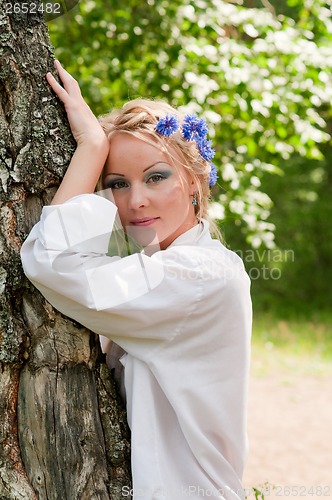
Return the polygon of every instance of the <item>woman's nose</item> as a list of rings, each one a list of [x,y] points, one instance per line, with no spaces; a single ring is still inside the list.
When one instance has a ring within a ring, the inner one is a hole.
[[[144,207],[148,205],[149,203],[146,191],[143,186],[132,186],[130,191],[129,204],[129,208],[134,209],[136,209]]]

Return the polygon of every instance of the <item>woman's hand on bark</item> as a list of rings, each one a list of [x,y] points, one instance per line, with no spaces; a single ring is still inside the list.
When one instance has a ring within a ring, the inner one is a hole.
[[[48,82],[56,94],[63,103],[65,107],[72,133],[78,145],[85,143],[106,142],[107,139],[97,119],[83,98],[80,89],[78,82],[63,68],[59,61],[55,61],[55,66],[63,86],[57,82],[52,73],[48,72],[46,76]]]

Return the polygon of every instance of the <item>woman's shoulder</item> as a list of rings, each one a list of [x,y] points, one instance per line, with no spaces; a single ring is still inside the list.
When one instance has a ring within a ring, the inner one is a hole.
[[[228,265],[243,266],[242,260],[237,253],[230,249],[221,241],[219,239],[213,238],[210,232],[209,222],[202,218],[200,225],[183,234],[172,243],[165,251],[165,258],[170,257],[180,256],[183,261],[187,260],[189,264],[191,261],[195,263],[197,259],[201,261],[216,259],[216,261],[221,262]]]
[[[177,241],[175,245],[172,245],[165,250],[156,253],[152,256],[153,260],[158,261],[164,265],[165,270],[170,270],[173,275],[180,272],[182,277],[189,277],[192,279],[214,280],[219,278],[228,279],[235,277],[242,277],[246,274],[242,260],[237,254],[229,249],[220,241],[212,238],[211,234],[207,231],[203,230],[199,237],[191,241]]]

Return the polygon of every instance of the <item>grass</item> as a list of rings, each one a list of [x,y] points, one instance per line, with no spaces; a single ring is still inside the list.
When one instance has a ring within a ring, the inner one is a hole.
[[[317,316],[316,318],[293,317],[285,319],[279,318],[274,314],[258,312],[254,316],[252,347],[252,373],[257,376],[263,376],[271,372],[318,376],[332,372],[332,315]]]

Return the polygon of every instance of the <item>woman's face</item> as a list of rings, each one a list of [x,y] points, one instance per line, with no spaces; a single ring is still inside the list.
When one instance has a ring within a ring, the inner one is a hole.
[[[133,237],[141,246],[159,245],[161,249],[167,248],[177,237],[197,224],[192,201],[192,195],[197,190],[194,182],[173,153],[172,160],[169,155],[151,144],[125,133],[118,132],[111,138],[110,151],[103,173],[103,180],[104,188],[111,188],[114,202],[117,206],[122,225],[127,234]]]

